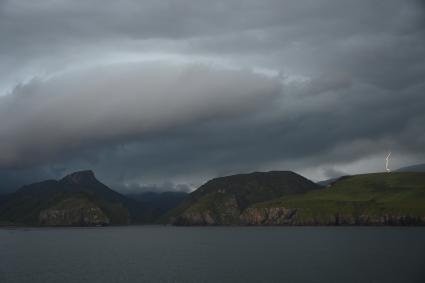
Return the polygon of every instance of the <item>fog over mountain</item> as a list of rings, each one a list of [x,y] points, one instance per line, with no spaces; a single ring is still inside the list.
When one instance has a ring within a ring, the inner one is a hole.
[[[0,0],[0,193],[12,191],[27,183],[61,176],[82,169],[91,169],[110,187],[121,192],[191,190],[213,177],[244,172],[273,170],[293,170],[315,180],[363,172],[384,171],[386,152],[392,151],[391,168],[423,163],[425,159],[425,6],[422,1],[339,1],[335,0],[295,1],[201,1],[195,0],[167,1],[16,1]]]

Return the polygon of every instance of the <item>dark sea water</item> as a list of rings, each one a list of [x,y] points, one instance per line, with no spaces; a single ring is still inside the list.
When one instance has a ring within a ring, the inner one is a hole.
[[[155,226],[133,226],[135,227],[0,229],[0,283],[19,282],[65,283],[70,282],[421,282],[425,282],[425,228],[365,227],[177,227]]]

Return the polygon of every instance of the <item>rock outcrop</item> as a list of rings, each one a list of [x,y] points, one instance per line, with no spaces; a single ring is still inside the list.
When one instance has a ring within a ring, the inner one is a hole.
[[[281,207],[274,207],[272,208],[249,208],[245,209],[243,213],[240,216],[240,224],[247,225],[276,225],[293,224],[297,213],[297,209],[288,209]]]
[[[425,216],[400,215],[394,214],[389,214],[373,215],[363,214],[357,215],[340,213],[308,217],[302,216],[302,209],[290,209],[282,207],[272,207],[270,208],[248,208],[240,215],[240,224],[245,225],[312,225],[310,226],[319,225],[395,225],[399,226],[410,225],[425,225]]]
[[[39,217],[39,225],[46,226],[102,226],[110,224],[110,220],[102,210],[102,209],[92,202],[84,195],[79,195],[66,198],[58,202],[53,206],[40,212]]]
[[[371,215],[363,214],[359,215],[343,214],[338,213],[334,214],[315,216],[302,216],[302,209],[280,207],[260,208],[255,208],[251,207],[244,210],[237,219],[231,223],[226,223],[219,220],[215,216],[211,211],[193,212],[186,212],[172,220],[172,224],[185,226],[210,225],[225,225],[266,226],[285,226],[283,225],[306,226],[350,225],[378,226],[385,225],[405,226],[412,225],[425,225],[425,216],[400,215],[394,214]]]
[[[48,180],[24,186],[16,192],[10,195],[0,206],[0,221],[16,223],[20,225],[37,226],[37,225],[64,226],[68,226],[117,225],[124,225],[128,224],[137,217],[139,212],[143,213],[143,209],[134,201],[112,190],[96,179],[94,173],[89,170],[72,173],[59,180]]]
[[[109,218],[105,215],[99,207],[85,207],[81,208],[57,209],[49,209],[41,211],[39,217],[39,221],[40,225],[45,226],[101,226],[108,225],[110,222]]]

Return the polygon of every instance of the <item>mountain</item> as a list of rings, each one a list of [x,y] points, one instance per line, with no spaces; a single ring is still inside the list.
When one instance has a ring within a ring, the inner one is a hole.
[[[418,165],[414,165],[400,168],[395,171],[396,172],[425,172],[425,164],[416,164]]]
[[[393,171],[396,172],[425,172],[425,162],[424,164],[420,164],[403,167]],[[318,185],[325,186],[325,187],[330,185],[337,180],[342,177],[345,177],[343,176],[339,177],[337,177],[324,180],[317,182]]]
[[[256,172],[248,174],[241,174],[212,179],[190,194],[171,192],[160,193],[150,192],[125,196],[112,190],[97,180],[92,171],[79,171],[58,180],[49,180],[28,185],[9,195],[0,195],[0,225],[67,226],[124,225],[138,223],[171,223],[177,225],[425,225],[425,172],[399,172],[364,174],[340,177],[324,188],[297,174],[289,171]]]
[[[112,190],[96,179],[95,174],[91,171],[79,171],[66,176],[60,180],[49,180],[24,186],[16,192],[8,196],[5,200],[0,203],[0,222],[7,223],[13,223],[21,225],[42,225],[55,226],[59,225],[70,226],[115,225],[122,225],[137,222],[143,222],[144,210],[138,203]]]
[[[169,221],[177,225],[227,225],[231,224],[246,225],[425,225],[425,172],[401,172],[365,174],[341,177],[326,187],[319,187],[308,180],[291,172],[268,172],[239,175],[215,179],[208,182],[190,195],[170,216]]]
[[[147,212],[146,218],[149,218],[150,222],[154,222],[161,217],[170,210],[173,209],[182,203],[184,199],[189,195],[185,192],[173,192],[151,192],[135,193],[126,195],[127,197],[136,201],[142,206],[144,207]]]
[[[298,195],[286,196],[276,200],[257,204],[245,210],[241,216],[241,223],[255,225],[338,225],[342,224],[351,225],[425,225],[425,173],[405,172],[394,172],[392,173],[379,173],[348,176],[339,179],[328,187]]]
[[[311,191],[320,189],[320,186],[305,178],[295,173],[288,171],[272,171],[270,172],[256,172],[249,174],[241,174],[230,176],[217,178],[209,181],[190,194],[181,205],[168,214],[171,223],[179,225],[215,225],[236,224],[240,224],[240,215],[246,208],[256,203],[272,200],[287,195],[301,194]]]

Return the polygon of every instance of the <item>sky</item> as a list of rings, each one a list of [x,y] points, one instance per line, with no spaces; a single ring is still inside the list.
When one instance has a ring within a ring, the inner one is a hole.
[[[222,1],[186,0],[140,1],[0,0],[0,193],[10,192],[27,183],[60,177],[73,171],[91,169],[99,179],[114,189],[124,193],[132,192],[177,190],[190,191],[213,177],[257,171],[292,170],[316,181],[348,174],[385,171],[385,158],[391,150],[390,169],[425,162],[425,5],[423,1],[375,0],[342,1],[338,0],[230,0]]]

